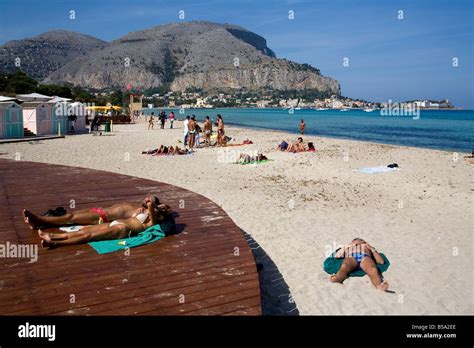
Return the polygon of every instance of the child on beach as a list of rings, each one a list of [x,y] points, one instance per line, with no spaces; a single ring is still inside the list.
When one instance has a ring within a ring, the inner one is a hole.
[[[152,112],[150,116],[149,121],[148,130],[150,130],[150,126],[153,131],[154,127],[153,119],[154,115],[154,112]]]

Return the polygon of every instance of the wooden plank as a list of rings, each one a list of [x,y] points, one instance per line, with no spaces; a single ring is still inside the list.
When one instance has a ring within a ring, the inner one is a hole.
[[[38,244],[39,240],[35,232],[22,222],[22,209],[27,208],[38,213],[57,206],[68,207],[70,199],[75,199],[76,210],[98,206],[108,206],[122,201],[138,202],[150,193],[158,195],[161,201],[171,205],[178,215],[176,221],[182,232],[176,235],[167,237],[155,243],[132,249],[128,257],[122,252],[98,255],[87,244],[48,250],[39,250],[38,261],[33,263],[25,259],[0,259],[0,314],[30,315],[53,314],[69,315],[94,314],[128,315],[132,314],[149,315],[210,314],[260,315],[260,294],[255,262],[241,231],[219,206],[201,195],[171,185],[124,175],[81,168],[0,159],[0,243]],[[185,294],[186,302],[181,304],[175,299],[181,294]],[[73,293],[78,301],[71,304],[68,300]],[[184,209],[178,208],[183,198],[186,204]],[[233,255],[236,247],[239,251],[239,256]]]

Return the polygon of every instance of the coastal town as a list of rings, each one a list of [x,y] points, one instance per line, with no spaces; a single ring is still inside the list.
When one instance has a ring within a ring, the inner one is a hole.
[[[373,102],[334,95],[327,98],[316,99],[296,98],[279,98],[271,95],[251,96],[243,98],[240,95],[220,93],[212,94],[206,94],[198,92],[169,92],[162,94],[155,94],[143,97],[144,108],[149,104],[161,107],[198,108],[232,107],[251,108],[260,108],[317,109],[321,110],[328,109],[376,109],[389,107],[394,102],[390,100],[386,102]],[[396,104],[404,107],[415,107],[421,109],[454,109],[455,107],[448,99],[443,100],[416,100],[404,101]]]

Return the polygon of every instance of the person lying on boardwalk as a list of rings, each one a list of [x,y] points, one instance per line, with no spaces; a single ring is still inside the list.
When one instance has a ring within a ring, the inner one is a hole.
[[[119,219],[127,219],[146,212],[147,208],[147,202],[152,202],[155,206],[159,206],[161,204],[157,196],[147,196],[140,204],[134,203],[123,203],[115,204],[109,207],[102,208],[100,207],[96,207],[89,209],[78,210],[61,216],[43,216],[37,215],[25,209],[23,212],[25,222],[29,225],[31,229],[36,230],[40,228],[55,226],[80,225],[93,225],[110,222]]]
[[[143,151],[142,150],[142,154],[157,155],[183,155],[187,153],[187,151],[177,146],[175,147],[171,146],[167,146],[161,145],[159,148],[151,150]]]
[[[237,159],[236,163],[247,163],[258,162],[269,159],[266,156],[261,153],[259,153],[255,156],[251,156],[247,154],[243,153],[241,153],[238,160]]]
[[[157,205],[150,199],[146,201],[147,210],[127,219],[118,219],[111,222],[98,225],[93,225],[87,226],[76,232],[64,232],[59,229],[54,229],[54,233],[50,228],[47,233],[38,228],[38,234],[41,239],[41,245],[45,248],[54,248],[64,246],[74,245],[104,240],[110,240],[128,238],[134,236],[150,227],[165,221],[166,217],[171,213],[171,208],[165,204]]]
[[[335,255],[336,258],[345,258],[338,272],[330,277],[330,281],[336,283],[343,283],[343,281],[347,279],[350,273],[355,270],[362,269],[369,277],[372,283],[378,290],[387,291],[389,286],[389,284],[383,280],[382,276],[376,265],[376,264],[384,264],[385,261],[375,248],[360,238],[355,238],[351,243],[342,247]]]

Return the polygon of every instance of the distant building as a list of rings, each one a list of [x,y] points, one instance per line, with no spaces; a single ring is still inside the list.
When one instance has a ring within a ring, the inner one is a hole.
[[[265,108],[269,106],[267,105],[269,105],[271,101],[269,100],[260,100],[256,102],[257,107],[260,108]]]

